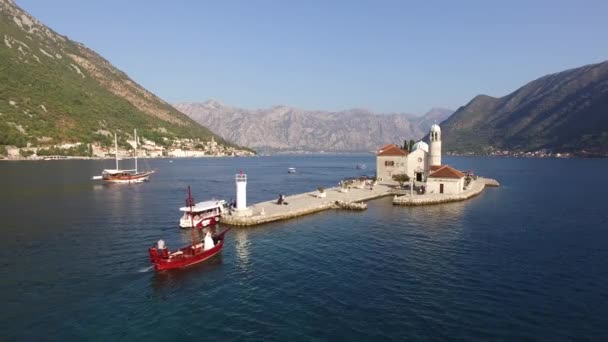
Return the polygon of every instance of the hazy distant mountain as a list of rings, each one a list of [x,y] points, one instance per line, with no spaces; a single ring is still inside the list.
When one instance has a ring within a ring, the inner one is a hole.
[[[542,77],[525,85],[509,95],[499,98],[482,95],[477,96],[465,106],[460,108],[441,125],[444,150],[460,152],[486,152],[490,147],[515,151],[531,151],[545,149],[555,152],[585,152],[593,154],[608,154],[608,61],[572,69]]]
[[[387,143],[397,143],[402,144],[404,139],[417,139],[422,137],[434,121],[441,122],[454,111],[437,108],[420,117],[409,114],[375,114],[365,109],[355,109],[338,112],[310,111],[284,106],[276,106],[268,109],[250,110],[227,106],[213,100],[202,103],[178,103],[175,107],[199,123],[208,127],[229,141],[263,151],[292,150],[317,151],[371,151]]]
[[[63,142],[91,142],[98,141],[111,142],[110,133],[118,131],[120,139],[127,137],[137,127],[141,136],[163,143],[173,138],[197,138],[208,141],[214,135],[207,129],[201,126],[132,80],[124,73],[113,66],[101,56],[83,45],[55,32],[21,9],[12,0],[0,0],[0,145],[13,145],[22,146],[29,144],[36,146],[56,144]],[[215,136],[216,141],[223,142],[219,137]]]

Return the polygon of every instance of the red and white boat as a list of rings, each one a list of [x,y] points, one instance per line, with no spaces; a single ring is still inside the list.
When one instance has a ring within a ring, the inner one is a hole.
[[[220,222],[221,217],[227,210],[227,203],[223,200],[213,200],[201,202],[194,204],[194,200],[191,196],[190,187],[188,187],[188,197],[186,201],[187,206],[180,208],[180,211],[184,213],[180,219],[179,224],[180,228],[202,228],[214,225]]]
[[[196,264],[204,261],[220,253],[224,244],[224,236],[230,227],[222,232],[212,237],[209,231],[203,242],[194,243],[172,252],[166,247],[163,240],[159,240],[155,246],[149,248],[149,253],[150,259],[156,271],[160,271],[180,268]],[[193,230],[197,235],[199,231]],[[210,241],[213,241],[212,245]]]
[[[117,137],[115,133],[115,149],[116,169],[107,169],[103,170],[101,176],[94,176],[93,179],[96,180],[102,179],[104,182],[113,183],[138,183],[148,181],[150,176],[155,171],[140,172],[138,171],[137,156],[137,142],[138,142],[136,130],[134,132],[135,145],[134,154],[135,168],[127,170],[119,169],[118,157]]]
[[[156,271],[160,271],[185,267],[202,262],[216,255],[222,250],[224,243],[224,236],[230,228],[216,235],[212,235],[210,228],[205,234],[203,241],[201,243],[198,230],[192,230],[192,244],[184,247],[172,252],[167,248],[163,240],[159,240],[156,245],[149,248],[149,253],[150,259]],[[192,209],[194,206],[194,201],[190,194],[190,187],[188,187],[188,197],[186,200],[186,207]],[[193,220],[192,214],[189,219]]]

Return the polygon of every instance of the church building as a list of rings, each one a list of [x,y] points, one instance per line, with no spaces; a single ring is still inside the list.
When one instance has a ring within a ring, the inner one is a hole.
[[[447,165],[441,165],[441,130],[439,125],[435,124],[431,126],[429,134],[429,145],[422,140],[415,143],[410,152],[394,144],[391,144],[381,147],[377,154],[376,167],[376,176],[379,182],[386,183],[393,183],[392,176],[398,174],[406,174],[419,185],[425,185],[427,193],[457,194],[463,191],[465,174]]]

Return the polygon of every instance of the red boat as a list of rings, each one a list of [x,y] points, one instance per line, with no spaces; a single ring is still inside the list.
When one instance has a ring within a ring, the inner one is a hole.
[[[214,243],[213,247],[209,249],[205,249],[205,243],[201,242],[184,247],[174,252],[170,252],[164,244],[164,240],[159,240],[156,246],[149,248],[150,261],[153,263],[156,271],[160,271],[179,268],[188,266],[202,262],[216,255],[222,250],[224,243],[224,234],[231,229],[227,229],[220,233],[211,237]]]
[[[166,246],[163,240],[159,240],[156,245],[149,248],[150,261],[154,264],[155,270],[158,271],[173,269],[184,267],[199,263],[212,257],[221,252],[224,242],[224,236],[230,227],[219,234],[212,236],[210,230],[207,231],[202,243],[198,234],[198,230],[192,229],[192,244],[182,248],[174,252],[170,252]],[[194,200],[191,196],[190,192],[190,188],[188,185],[188,197],[185,204],[192,210],[194,204]],[[190,212],[190,219],[193,220],[192,212]]]

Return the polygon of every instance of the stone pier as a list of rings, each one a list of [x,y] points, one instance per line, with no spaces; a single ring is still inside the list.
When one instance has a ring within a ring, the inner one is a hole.
[[[335,201],[340,201],[345,203],[352,202],[361,202],[369,200],[393,195],[392,187],[385,185],[375,185],[371,191],[368,187],[362,189],[356,188],[349,189],[348,192],[342,192],[339,187],[324,189],[325,197],[319,197],[319,191],[314,191],[296,195],[286,196],[285,201],[288,204],[277,204],[277,199],[272,200],[255,204],[250,207],[253,215],[245,217],[232,215],[224,215],[222,218],[222,223],[232,225],[243,226],[247,226],[287,219],[338,207]]]
[[[409,206],[433,204],[464,200],[480,194],[486,186],[500,186],[496,180],[479,177],[471,183],[463,193],[456,195],[430,194],[409,196],[409,194],[397,196],[395,186],[384,184],[376,184],[371,191],[369,187],[361,188],[351,188],[345,193],[338,187],[325,189],[323,197],[319,197],[319,192],[315,191],[299,194],[286,196],[285,200],[286,204],[277,205],[277,199],[258,203],[247,208],[252,211],[250,216],[230,215],[222,215],[222,223],[237,226],[249,226],[293,218],[329,209],[353,209],[357,206],[350,207],[347,203],[359,203],[382,197],[394,196],[393,204]],[[338,206],[335,202],[340,202]],[[402,189],[399,193],[403,193]]]

